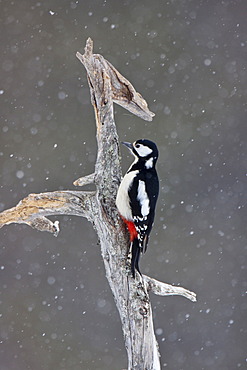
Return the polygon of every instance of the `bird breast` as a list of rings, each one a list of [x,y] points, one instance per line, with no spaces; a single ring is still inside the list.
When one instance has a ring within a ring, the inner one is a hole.
[[[132,213],[131,210],[129,197],[128,192],[132,184],[134,179],[138,172],[139,171],[131,171],[125,175],[119,187],[116,199],[116,205],[120,214],[127,220],[132,221],[133,221]]]

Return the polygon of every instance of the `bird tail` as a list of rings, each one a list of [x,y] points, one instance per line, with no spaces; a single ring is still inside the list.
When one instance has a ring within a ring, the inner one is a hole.
[[[141,273],[139,269],[139,262],[141,249],[139,245],[139,242],[137,238],[135,238],[132,242],[131,262],[131,269],[133,278],[135,278],[135,270],[137,270],[140,274],[141,276]]]

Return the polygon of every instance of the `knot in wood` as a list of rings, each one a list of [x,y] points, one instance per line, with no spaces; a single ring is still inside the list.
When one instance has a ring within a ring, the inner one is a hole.
[[[143,306],[139,308],[139,313],[144,317],[148,317],[148,313],[149,311],[148,307]]]

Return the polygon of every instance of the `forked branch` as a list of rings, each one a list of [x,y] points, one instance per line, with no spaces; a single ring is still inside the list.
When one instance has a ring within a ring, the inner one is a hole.
[[[96,187],[96,192],[70,191],[59,191],[37,194],[31,194],[18,203],[15,207],[0,213],[0,227],[12,223],[25,223],[39,230],[52,232],[56,236],[59,231],[58,222],[51,222],[46,216],[53,215],[75,215],[85,217],[93,223],[101,243],[101,251],[108,281],[115,299],[120,316],[128,357],[128,369],[160,370],[160,366],[158,349],[154,332],[149,292],[160,295],[181,295],[194,302],[196,298],[195,294],[181,287],[176,287],[158,281],[147,276],[138,275],[133,279],[126,259],[128,248],[128,236],[116,209],[115,202],[117,190],[121,179],[121,171],[118,139],[113,112],[113,101],[138,116],[146,120],[151,121],[154,114],[149,110],[146,102],[126,78],[121,75],[104,57],[98,54],[93,54],[93,41],[88,38],[84,54],[77,53],[78,58],[86,68],[92,103],[94,107],[96,121],[98,150],[94,173],[76,180],[73,185],[80,186],[90,183],[94,183]]]

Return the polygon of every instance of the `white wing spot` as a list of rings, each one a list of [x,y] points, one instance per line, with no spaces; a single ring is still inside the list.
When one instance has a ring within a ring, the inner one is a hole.
[[[149,213],[149,200],[146,191],[145,186],[145,182],[141,180],[139,181],[138,190],[137,198],[140,202],[141,208],[141,213],[143,216],[144,217],[148,215]]]

